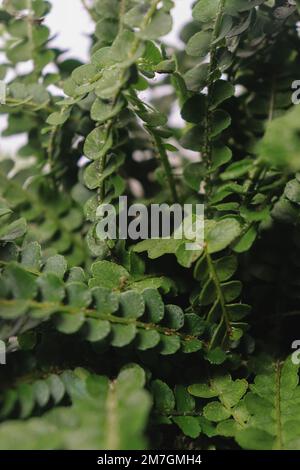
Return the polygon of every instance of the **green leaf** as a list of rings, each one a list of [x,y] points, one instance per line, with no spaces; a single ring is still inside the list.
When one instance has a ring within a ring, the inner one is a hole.
[[[139,253],[146,251],[148,252],[148,257],[151,259],[155,259],[160,257],[166,254],[175,254],[177,248],[182,242],[182,240],[176,239],[171,239],[150,239],[144,240],[140,242],[134,246],[133,251]]]
[[[37,341],[37,335],[35,331],[27,331],[18,336],[18,343],[21,349],[25,351],[29,351],[33,349],[36,345]]]
[[[0,317],[3,319],[15,319],[25,314],[29,307],[27,303],[22,300],[18,300],[11,302],[3,300],[0,299]]]
[[[169,33],[172,28],[172,19],[170,15],[166,13],[161,9],[156,12],[151,21],[145,28],[140,31],[139,35],[141,38],[149,40],[156,39]]]
[[[195,162],[187,164],[184,168],[184,178],[189,187],[195,190],[195,191],[199,191],[200,189],[201,182],[204,181],[205,177],[207,173],[207,169],[203,162]]]
[[[84,153],[89,159],[96,160],[100,158],[108,152],[112,145],[112,139],[110,135],[108,138],[106,131],[100,127],[96,127],[87,137],[84,146]]]
[[[202,398],[213,398],[218,396],[218,395],[217,391],[210,387],[208,384],[204,383],[198,383],[200,384],[195,384],[188,387],[188,390],[191,395]]]
[[[219,365],[223,363],[227,358],[226,352],[219,347],[212,349],[207,352],[206,356],[208,360],[211,364]]]
[[[209,70],[209,64],[204,63],[206,64],[201,64],[196,66],[188,71],[184,76],[185,81],[188,89],[195,92],[199,92],[206,86]]]
[[[237,269],[237,258],[234,256],[229,256],[221,258],[215,262],[215,267],[218,277],[218,279],[222,282],[223,282],[229,279],[233,276]]]
[[[218,424],[216,428],[218,434],[225,437],[234,437],[238,430],[238,425],[235,421],[234,419],[229,419],[218,423]]]
[[[154,348],[155,347],[159,344],[160,340],[160,336],[158,332],[154,330],[148,330],[138,329],[137,335],[135,340],[135,344],[138,349],[143,351]]]
[[[90,342],[94,342],[101,341],[106,338],[109,334],[111,330],[111,325],[109,321],[89,318],[85,321],[85,326],[87,330],[84,335],[86,340]]]
[[[253,224],[240,238],[233,246],[234,251],[237,253],[242,253],[249,250],[253,244],[257,237],[257,232],[256,228]]]
[[[61,333],[70,334],[72,334],[78,331],[79,331],[85,320],[84,315],[81,313],[76,313],[72,314],[68,313],[61,313],[59,314],[58,314],[55,321],[56,327]]]
[[[229,281],[231,282],[223,283],[222,285],[222,289],[226,302],[230,303],[238,297],[239,297],[242,289],[242,285],[240,281]]]
[[[219,80],[214,83],[212,97],[210,105],[212,109],[216,108],[217,107],[223,102],[233,96],[235,91],[234,86],[230,83],[226,81],[223,80]]]
[[[121,96],[116,103],[109,102],[98,99],[95,100],[92,106],[91,111],[91,118],[101,124],[105,123],[107,121],[120,113],[125,104],[124,100]],[[85,152],[88,157],[88,151],[90,154],[90,150],[88,146],[86,142],[85,148]],[[98,151],[99,153],[99,148]]]
[[[26,233],[27,229],[27,224],[25,219],[21,218],[1,228],[0,229],[0,240],[4,242],[7,242],[15,240],[21,237]]]
[[[91,289],[92,296],[95,300],[97,312],[100,314],[111,314],[117,311],[119,307],[119,298],[117,294],[113,292],[109,289],[101,287],[95,287]]]
[[[46,121],[47,123],[48,124],[52,126],[60,126],[64,124],[68,119],[70,116],[70,111],[68,110],[65,111],[57,112],[50,114]]]
[[[223,131],[230,126],[231,122],[231,118],[229,114],[226,112],[222,110],[217,110],[213,112],[212,119],[212,126],[210,134],[210,137],[215,137],[221,133]]]
[[[65,388],[63,383],[59,377],[57,375],[51,374],[46,380],[50,390],[50,393],[55,403],[59,403],[61,401],[65,394]]]
[[[299,182],[295,179],[294,179],[290,181],[286,185],[284,193],[287,198],[288,199],[293,202],[299,204],[300,204],[300,186]]]
[[[194,353],[203,349],[203,342],[197,339],[192,339],[187,339],[186,340],[182,342],[182,352],[185,354],[189,354]]]
[[[202,122],[205,116],[207,104],[207,100],[205,94],[199,94],[193,96],[185,101],[181,111],[181,115],[184,120],[188,122],[196,124]]]
[[[176,407],[178,411],[183,413],[188,412],[193,412],[195,408],[195,399],[189,394],[187,388],[181,385],[177,385],[174,390],[176,401]]]
[[[230,411],[228,410],[219,402],[214,401],[210,403],[204,407],[203,411],[205,418],[209,420],[209,421],[218,422],[228,419],[231,415]]]
[[[46,381],[42,380],[37,380],[33,385],[33,387],[35,399],[40,407],[45,407],[48,402],[50,398],[50,390],[48,385]]]
[[[88,307],[91,302],[92,298],[91,293],[88,289],[86,285],[80,282],[73,281],[75,282],[69,282],[66,287],[68,298],[68,299],[70,306],[73,306],[78,308],[79,309]]]
[[[37,282],[39,286],[43,300],[49,302],[54,302],[59,303],[64,299],[65,295],[65,290],[63,281],[57,276],[51,272],[42,274],[38,279]]]
[[[292,106],[291,110],[280,116],[280,115],[267,123],[265,133],[262,139],[259,140],[255,146],[255,153],[261,157],[268,165],[281,169],[289,169],[292,173],[300,169],[299,160],[299,139],[298,130],[299,112],[300,114],[299,106]]]
[[[174,354],[179,350],[181,345],[180,338],[179,336],[168,336],[164,334],[161,334],[161,338],[159,346],[159,351],[161,355],[170,355]]]
[[[166,305],[165,308],[165,312],[164,321],[168,328],[175,330],[178,330],[182,328],[184,324],[184,314],[181,308],[175,305]]]
[[[152,111],[150,112],[146,111],[142,111],[138,113],[139,117],[145,122],[146,122],[148,126],[152,127],[156,127],[165,126],[167,123],[167,117],[163,114],[157,111]]]
[[[230,315],[231,319],[234,321],[238,321],[242,319],[246,316],[251,312],[251,306],[250,306],[246,304],[229,304],[226,306],[227,310]]]
[[[204,285],[203,288],[199,297],[199,300],[200,304],[204,306],[212,304],[217,296],[217,292],[215,283],[214,282],[210,277]]]
[[[101,78],[97,81],[95,91],[96,95],[100,98],[104,100],[113,100],[117,95],[119,91],[123,86],[127,78],[126,73],[124,77],[121,68],[115,68],[113,69],[108,69],[104,70]]]
[[[170,74],[175,72],[176,70],[176,64],[175,60],[169,59],[171,60],[165,60],[158,63],[155,67],[155,72],[163,74]]]
[[[206,327],[205,322],[201,317],[193,313],[186,313],[184,316],[184,326],[183,331],[188,335],[197,336],[201,335],[204,331]]]
[[[239,444],[242,448],[248,449],[259,450],[272,450],[274,443],[274,439],[268,432],[261,430],[257,428],[250,428],[242,431],[238,434],[237,440]]]
[[[148,288],[143,291],[143,296],[145,304],[145,312],[147,321],[155,323],[159,323],[163,319],[164,315],[164,304],[162,299],[159,293],[156,289]]]
[[[139,60],[138,64],[140,69],[147,72],[151,72],[155,71],[157,67],[161,62],[163,58],[160,50],[155,43],[151,41],[147,41],[145,47],[146,45],[145,50],[143,55]]]
[[[227,147],[221,144],[214,144],[212,150],[212,165],[211,169],[214,171],[215,170],[221,166],[227,163],[231,160],[232,156],[232,151]]]
[[[35,297],[37,292],[37,285],[35,276],[27,271],[23,269],[17,264],[12,263],[6,268],[5,272],[11,291],[13,292],[14,298],[19,299],[31,299]]]
[[[93,79],[97,72],[97,70],[95,66],[91,64],[86,64],[88,65],[83,65],[79,67],[78,67],[73,71],[71,76],[74,81],[77,85],[83,85],[88,83]]]
[[[187,250],[186,247],[187,241],[183,241],[176,251],[176,255],[178,263],[182,266],[188,268],[190,268],[195,261],[200,257],[203,251],[202,245],[198,244],[199,248],[200,249]]]
[[[213,421],[221,421],[230,417],[235,411],[235,407],[245,395],[248,385],[247,381],[243,379],[238,379],[233,381],[229,375],[223,376],[214,376],[209,382],[192,385],[188,388],[189,393],[195,396],[203,398],[212,398],[219,397],[220,402],[214,401],[208,404],[208,413],[204,413],[206,418]],[[213,415],[216,410],[216,416],[214,419]],[[220,417],[217,416],[220,411]]]
[[[268,369],[263,373],[256,376],[254,383],[245,398],[245,404],[250,416],[245,426],[237,432],[236,439],[240,446],[247,449],[267,450],[286,449],[299,449],[299,410],[298,406],[299,396],[299,384],[298,370],[299,366],[293,363],[289,356],[284,363],[276,362]]]
[[[61,406],[44,414],[26,421],[9,421],[0,430],[1,440],[0,449],[18,448],[23,449],[73,449],[77,448],[82,450],[93,449],[120,450],[143,449],[146,445],[143,435],[143,431],[146,424],[151,404],[149,394],[143,388],[145,380],[145,374],[137,365],[131,364],[122,370],[116,380],[111,382],[106,377],[89,374],[86,370],[76,371],[78,376],[64,373],[61,381],[58,376],[53,375],[47,379],[47,383],[50,387],[52,395],[57,403],[62,399],[65,393],[65,387],[62,381],[68,382],[68,391],[71,396],[71,406]],[[28,415],[30,400],[24,398]],[[99,427],[99,421],[103,424]]]
[[[139,27],[142,22],[144,17],[147,12],[148,8],[146,3],[142,3],[138,5],[137,5],[132,8],[128,10],[124,16],[123,21],[124,23],[132,28],[136,28]]]

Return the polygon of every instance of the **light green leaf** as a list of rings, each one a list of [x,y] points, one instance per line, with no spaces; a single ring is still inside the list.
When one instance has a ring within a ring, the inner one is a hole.
[[[159,323],[163,319],[164,315],[164,304],[160,294],[156,289],[148,288],[143,291],[143,296],[145,304],[145,310],[147,321],[155,323]]]
[[[140,253],[146,251],[148,252],[148,257],[151,259],[155,259],[160,257],[166,254],[175,254],[177,248],[182,242],[182,240],[172,239],[148,239],[142,241],[137,244],[133,247],[134,252]]]
[[[149,40],[156,39],[169,33],[172,28],[172,19],[170,15],[166,13],[161,9],[156,12],[151,21],[146,27],[140,31],[139,35],[141,38]]]
[[[188,42],[186,50],[187,54],[201,58],[203,58],[209,53],[211,45],[212,36],[212,32],[210,31],[201,31],[192,36]]]
[[[4,242],[7,242],[15,240],[21,237],[26,233],[27,229],[27,224],[25,219],[23,218],[22,218],[0,228],[0,240]]]
[[[167,413],[172,411],[175,407],[175,398],[173,392],[167,384],[160,380],[154,380],[151,384],[151,390],[153,394],[154,400],[154,405],[157,410],[162,413]]]
[[[56,327],[59,332],[67,334],[72,334],[76,332],[80,329],[83,324],[85,320],[84,315],[81,313],[72,314],[70,313],[62,313],[58,314],[55,320]]]
[[[228,419],[231,415],[230,411],[223,406],[220,402],[215,401],[210,403],[204,407],[203,411],[205,418],[211,421],[215,422],[219,422]]]
[[[145,304],[143,298],[141,294],[133,290],[129,290],[121,294],[119,299],[121,315],[127,318],[136,319],[142,316],[144,312],[145,308]]]
[[[89,158],[93,160],[100,158],[108,152],[112,145],[112,140],[111,136],[107,136],[106,131],[100,127],[96,127],[87,137],[84,146],[84,154]]]

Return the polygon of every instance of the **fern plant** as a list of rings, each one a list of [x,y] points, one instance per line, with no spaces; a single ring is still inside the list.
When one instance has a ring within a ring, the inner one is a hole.
[[[300,246],[299,241],[300,205],[299,109],[291,103],[299,58],[300,2],[291,0],[200,0],[194,2],[191,20],[180,33],[184,48],[170,47],[164,38],[172,29],[173,0],[96,0],[82,3],[96,26],[91,33],[90,61],[64,60],[63,51],[51,46],[52,35],[45,23],[52,2],[41,0],[4,0],[0,12],[1,45],[6,58],[0,66],[0,79],[7,83],[7,97],[0,110],[8,118],[3,137],[26,133],[27,141],[14,158],[0,158],[0,339],[6,347],[6,364],[0,366],[0,449],[300,449],[298,365],[291,350],[299,325]],[[204,243],[195,250],[187,250],[185,238],[120,239],[106,240],[98,235],[99,205],[108,203],[117,208],[120,196],[126,196],[129,204],[204,204]],[[174,108],[179,108],[182,125],[174,124]],[[27,73],[18,65],[28,61]]]

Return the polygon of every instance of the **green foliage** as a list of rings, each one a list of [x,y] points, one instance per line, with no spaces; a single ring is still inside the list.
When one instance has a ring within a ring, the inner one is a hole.
[[[5,59],[0,66],[0,79],[7,83],[7,98],[0,111],[8,120],[2,137],[26,134],[27,140],[14,158],[0,158],[0,340],[6,343],[8,367],[0,366],[0,449],[8,449],[178,449],[299,449],[298,370],[290,358],[290,347],[299,328],[300,242],[299,110],[292,102],[299,59],[299,2],[280,0],[197,0],[192,6],[192,20],[180,32],[184,48],[169,47],[164,36],[172,30],[173,0],[95,0],[84,5],[95,24],[88,64],[64,57],[64,51],[51,47],[51,33],[44,22],[52,3],[44,0],[5,0],[0,8],[0,36]],[[178,239],[176,230],[171,239],[103,240],[96,229],[103,217],[97,211],[99,204],[111,204],[117,209],[119,196],[127,196],[129,204],[204,204],[204,242],[191,252],[186,247],[189,237]],[[177,106],[182,118],[182,126],[173,123]],[[29,71],[20,73],[19,62],[30,62]],[[62,93],[52,95],[53,86]]]
[[[265,358],[263,369],[249,386],[245,379],[237,379],[233,381],[230,376],[217,376],[204,383],[191,385],[188,390],[191,395],[202,399],[219,398],[211,401],[203,407],[203,414],[206,419],[218,424],[215,429],[215,434],[227,437],[234,437],[239,445],[244,449],[265,450],[299,449],[299,419],[298,415],[299,387],[298,366],[293,363],[290,356],[285,362],[278,361],[274,363]]]
[[[23,450],[34,449],[81,449],[85,450],[98,448],[103,449],[121,449],[126,450],[133,447],[137,449],[143,448],[145,444],[141,435],[150,407],[150,395],[144,390],[145,376],[143,371],[139,366],[130,365],[121,371],[115,381],[110,381],[107,377],[89,373],[85,370],[64,371],[61,377],[49,376],[47,380],[34,383],[34,393],[37,400],[44,399],[43,395],[50,384],[54,398],[59,398],[58,383],[62,384],[62,395],[66,389],[71,401],[71,406],[58,408],[46,413],[41,417],[32,418],[24,422],[8,421],[2,425],[0,432],[1,438],[1,449],[12,449],[16,447]],[[82,427],[90,432],[82,436]],[[53,377],[57,380],[56,384],[51,383]],[[45,385],[45,390],[41,389],[41,384]],[[130,427],[126,426],[130,419]],[[31,390],[30,385],[27,390]]]
[[[67,335],[79,333],[78,341],[86,340],[96,345],[111,345],[118,348],[131,344],[139,350],[146,350],[154,348],[162,355],[174,354],[180,349],[187,353],[202,349],[203,343],[198,337],[204,332],[205,324],[190,321],[199,317],[191,313],[185,315],[182,309],[175,305],[165,305],[160,294],[155,288],[144,286],[140,290],[132,289],[137,283],[129,284],[129,274],[122,266],[106,261],[95,262],[91,267],[92,278],[82,280],[82,272],[75,273],[75,268],[66,274],[67,266],[65,259],[60,255],[50,256],[43,265],[40,260],[41,248],[34,242],[26,246],[21,253],[20,262],[16,261],[7,262],[1,278],[0,315],[3,325],[0,335],[1,339],[9,338],[13,333],[21,335],[44,322],[51,321],[58,331]]]

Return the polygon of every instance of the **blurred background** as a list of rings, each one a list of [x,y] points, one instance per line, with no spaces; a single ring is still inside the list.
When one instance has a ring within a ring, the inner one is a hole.
[[[93,31],[94,26],[82,4],[81,0],[50,0],[52,7],[52,12],[48,15],[46,25],[50,28],[53,38],[50,44],[66,51],[64,57],[67,58],[71,57],[80,59],[85,62],[88,61],[90,40],[89,36]],[[190,20],[191,12],[191,5],[195,0],[174,0],[175,6],[173,11],[174,25],[172,32],[164,38],[165,42],[179,48],[184,46],[179,39],[179,32],[183,25]],[[0,133],[1,137],[0,146],[0,154],[13,154],[19,147],[25,143],[26,139],[25,135],[20,135],[7,138],[3,138],[1,134],[6,122],[6,118],[0,115]],[[20,73],[24,72],[31,68],[31,63],[24,63],[19,66],[18,71]],[[0,64],[4,59],[3,55],[0,54]],[[0,6],[4,1],[0,0]]]

